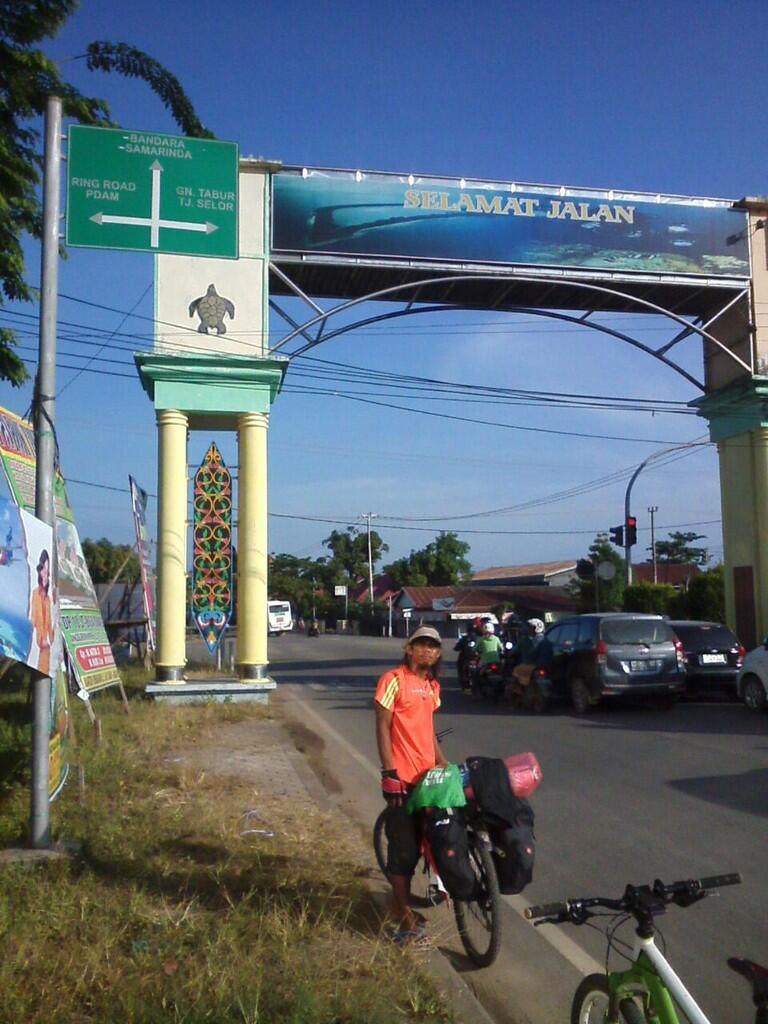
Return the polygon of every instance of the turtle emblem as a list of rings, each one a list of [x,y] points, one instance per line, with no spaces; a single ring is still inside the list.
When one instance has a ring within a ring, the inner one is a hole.
[[[193,317],[196,311],[200,319],[199,333],[208,334],[210,330],[215,330],[219,336],[226,333],[226,327],[224,323],[224,317],[226,313],[233,321],[235,314],[235,306],[230,300],[218,294],[214,284],[210,284],[207,289],[206,294],[195,299],[190,303],[188,316]]]

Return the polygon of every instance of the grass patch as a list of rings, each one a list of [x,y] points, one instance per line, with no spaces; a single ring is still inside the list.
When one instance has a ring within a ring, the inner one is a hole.
[[[249,723],[256,731],[274,711],[250,704],[169,707],[139,699],[145,678],[139,669],[123,673],[131,714],[111,690],[96,696],[93,704],[102,722],[103,741],[98,747],[80,702],[73,701],[78,744],[74,757],[85,770],[86,790],[81,796],[75,776],[51,809],[54,836],[81,843],[80,856],[29,868],[15,864],[0,868],[0,1021],[153,1024],[158,1021],[179,1024],[400,1024],[404,1021],[444,1023],[452,1019],[414,955],[394,949],[382,937],[381,917],[365,884],[356,836],[339,815],[271,797],[252,777],[216,773],[216,759],[235,723]],[[24,688],[2,685],[0,692],[0,846],[17,842],[24,832],[29,808],[29,713]],[[274,836],[244,835],[243,813],[253,806]]]

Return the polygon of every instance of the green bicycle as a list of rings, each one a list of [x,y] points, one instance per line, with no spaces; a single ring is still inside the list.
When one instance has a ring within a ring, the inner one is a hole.
[[[608,953],[613,947],[615,930],[620,924],[633,916],[636,923],[636,935],[629,970],[608,972],[589,975],[583,979],[574,996],[571,1011],[571,1024],[680,1024],[679,1010],[691,1024],[711,1024],[655,943],[654,917],[665,911],[670,903],[685,909],[703,899],[709,891],[742,882],[740,874],[728,874],[695,880],[678,881],[668,885],[657,879],[652,886],[627,885],[622,898],[586,897],[526,908],[525,916],[536,924],[565,923],[580,925],[597,916],[611,917],[614,923],[608,931]],[[728,959],[728,965],[751,982],[756,1013],[755,1024],[768,1024],[768,971],[749,960]],[[600,908],[609,914],[597,912],[592,908]]]

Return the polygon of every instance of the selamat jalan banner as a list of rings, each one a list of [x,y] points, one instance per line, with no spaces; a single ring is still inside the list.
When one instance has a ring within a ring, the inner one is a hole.
[[[392,258],[402,260],[421,259],[537,267],[600,269],[607,271],[737,278],[750,277],[747,214],[727,201],[533,185],[458,182],[448,179],[305,168],[280,171],[273,176],[272,251]]]

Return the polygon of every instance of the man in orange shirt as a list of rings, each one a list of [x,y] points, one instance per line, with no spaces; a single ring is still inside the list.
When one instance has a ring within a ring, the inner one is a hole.
[[[401,925],[395,936],[396,941],[411,942],[423,937],[423,921],[415,915],[409,905],[411,879],[418,860],[420,839],[416,819],[408,813],[405,805],[413,785],[429,769],[446,763],[434,732],[433,717],[440,704],[440,685],[437,678],[441,660],[442,642],[437,629],[422,625],[413,633],[405,647],[403,663],[380,676],[375,694],[377,744],[382,768],[382,793],[388,805],[385,829],[388,842],[387,876],[392,887],[392,912]]]

